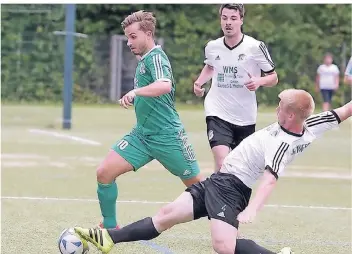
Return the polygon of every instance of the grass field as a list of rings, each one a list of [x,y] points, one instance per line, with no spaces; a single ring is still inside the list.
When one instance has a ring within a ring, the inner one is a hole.
[[[62,108],[54,106],[28,106],[2,105],[2,153],[1,157],[2,169],[2,253],[7,254],[14,253],[19,254],[58,253],[57,239],[63,229],[77,225],[88,227],[97,225],[101,219],[96,194],[95,168],[107,152],[112,144],[132,127],[135,121],[133,110],[124,110],[117,107],[74,107],[73,112],[73,128],[70,132],[61,130],[61,122]],[[285,246],[291,246],[296,253],[317,253],[321,254],[342,253],[351,253],[351,121],[345,121],[338,130],[329,132],[309,148],[287,171],[286,176],[282,178],[264,210],[259,214],[255,223],[240,228],[241,234],[254,240],[261,244],[274,250],[278,250]],[[120,224],[124,225],[144,217],[153,215],[163,204],[176,198],[184,189],[182,183],[170,174],[157,163],[153,162],[136,173],[130,173],[118,178],[119,192],[118,216]],[[117,245],[112,253],[158,253],[199,254],[212,253],[208,220],[201,220],[177,226],[153,241]],[[213,165],[213,160],[207,141],[203,112],[199,110],[181,110],[180,114],[195,148],[198,159],[204,174],[210,175]],[[259,113],[257,129],[275,121],[275,113]]]

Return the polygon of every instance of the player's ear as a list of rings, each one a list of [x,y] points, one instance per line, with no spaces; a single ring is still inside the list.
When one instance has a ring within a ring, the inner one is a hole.
[[[147,31],[146,33],[148,37],[152,37],[152,32],[151,31]]]

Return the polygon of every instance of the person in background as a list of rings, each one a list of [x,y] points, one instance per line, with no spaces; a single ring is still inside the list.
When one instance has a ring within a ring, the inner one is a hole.
[[[336,90],[338,89],[339,85],[339,76],[340,72],[338,67],[336,66],[338,65],[333,64],[333,57],[331,53],[327,53],[324,57],[324,63],[319,66],[317,70],[316,81],[316,90],[318,93],[319,89],[321,93],[323,98],[323,111],[327,111],[331,108],[331,104],[332,98]]]

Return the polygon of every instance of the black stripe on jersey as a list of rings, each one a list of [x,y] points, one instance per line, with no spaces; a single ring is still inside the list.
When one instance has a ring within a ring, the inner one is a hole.
[[[260,70],[265,74],[271,73],[275,71],[275,67],[272,67],[274,68],[268,71],[266,71]]]
[[[262,41],[259,46],[259,47],[264,55],[269,64],[273,67],[275,67],[274,63],[270,60],[268,53],[268,51],[264,43]]]
[[[102,247],[104,245],[103,240],[102,231],[100,228],[99,230],[100,244]]]
[[[332,115],[328,116],[321,116],[315,117],[311,119],[309,119],[305,122],[308,124],[310,124],[318,121],[325,120],[336,120],[336,118]]]
[[[279,157],[278,157],[279,159],[277,161],[276,168],[273,169],[276,170],[277,173],[279,170],[280,165],[283,159],[284,155],[288,149],[289,147],[290,146],[286,143],[284,147],[284,150],[281,152]]]
[[[306,122],[307,123],[313,120],[319,119],[323,116],[319,115],[315,115],[317,116],[313,116],[307,119]]]
[[[90,238],[94,239],[93,236],[92,230],[90,228],[89,230],[89,234]]]
[[[287,150],[288,150],[289,146],[287,143],[283,142],[282,143],[276,153],[274,157],[272,169],[273,169],[273,171],[277,173],[279,170],[279,166],[282,161],[284,155]]]
[[[317,121],[313,123],[311,123],[308,125],[307,126],[307,127],[311,127],[321,124],[330,122],[334,122],[337,120],[335,119],[328,119],[330,120],[325,120]]]
[[[322,115],[324,116],[318,115],[309,118],[306,120],[306,124],[308,125],[312,124],[313,122],[317,122],[319,120],[326,119],[324,120],[332,119],[336,120],[340,125],[341,121],[341,120],[337,114],[334,110],[330,110],[332,111],[328,111],[333,115]],[[308,128],[309,127],[311,126],[308,126]]]
[[[332,114],[328,114],[320,113],[321,114],[314,115],[308,118],[306,121],[309,121],[320,118],[333,117],[333,116]],[[326,111],[325,113],[327,113]]]
[[[92,229],[94,230],[94,236],[95,238],[92,239],[96,241],[97,243],[98,241],[98,236],[97,229],[96,228]]]
[[[333,115],[328,115],[324,116],[319,116],[311,118],[306,121],[307,127],[311,127],[316,125],[328,122],[332,122],[337,121],[336,117]]]
[[[341,123],[341,119],[340,118],[334,110],[329,111],[334,115],[339,125]]]
[[[280,151],[283,147],[284,146],[284,142],[282,142],[280,146],[276,152],[273,159],[273,166],[274,164],[274,163],[277,159],[277,157]]]
[[[265,170],[268,170],[277,180],[278,178],[278,174],[275,172],[273,170],[268,164],[265,168]]]

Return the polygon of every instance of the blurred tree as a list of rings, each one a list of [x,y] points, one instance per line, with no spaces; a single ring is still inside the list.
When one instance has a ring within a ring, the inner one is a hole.
[[[135,11],[142,9],[155,12],[157,19],[157,37],[164,37],[166,51],[171,61],[177,83],[177,99],[181,101],[201,101],[193,95],[192,85],[203,66],[205,43],[222,35],[219,22],[218,5],[165,5],[147,4],[130,5],[86,4],[88,5],[77,5],[76,31],[90,35],[88,40],[75,41],[75,101],[94,102],[100,101],[106,96],[109,80],[104,77],[108,77],[109,37],[113,34],[123,34],[121,23],[126,16]],[[351,51],[351,6],[338,4],[322,5],[259,5],[247,4],[243,32],[265,42],[277,67],[280,82],[278,86],[268,89],[258,89],[258,101],[262,104],[275,104],[277,95],[283,89],[289,87],[299,87],[314,93],[314,82],[316,70],[325,52],[330,50],[335,56],[335,62],[341,67],[342,44],[346,44],[348,55]],[[52,35],[52,31],[64,29],[64,13],[62,5],[7,5],[2,11],[1,23],[2,33],[2,98],[6,100],[42,100],[61,101],[63,61],[63,37],[59,38]],[[9,10],[21,7],[25,9],[51,7],[51,14],[27,14],[10,12]],[[320,100],[320,95],[316,95],[316,99]]]

